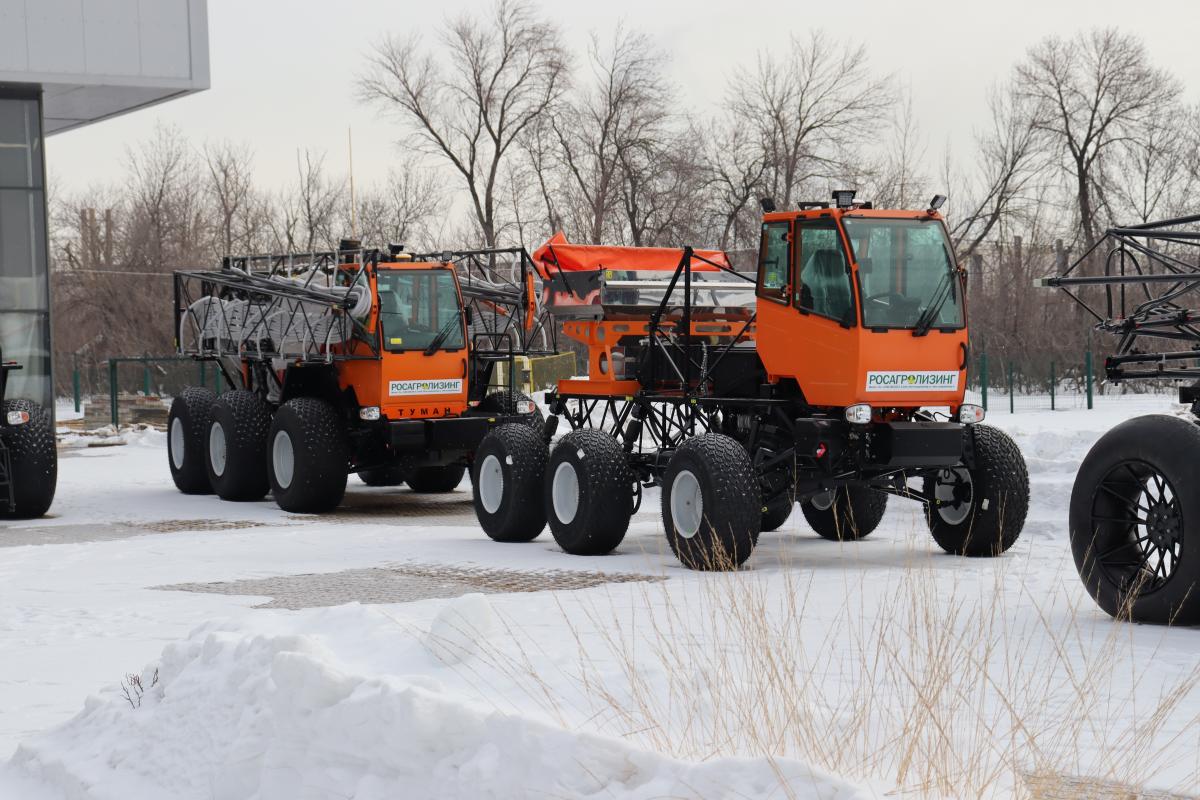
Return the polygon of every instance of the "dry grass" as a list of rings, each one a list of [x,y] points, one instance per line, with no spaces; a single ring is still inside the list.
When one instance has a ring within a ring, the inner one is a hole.
[[[503,697],[503,682],[562,725],[608,733],[672,756],[699,761],[728,755],[790,757],[904,797],[1139,797],[1136,786],[1195,793],[1200,784],[1200,661],[1170,648],[1172,632],[1100,620],[1084,602],[1073,572],[1048,585],[1030,584],[1019,571],[1026,558],[955,563],[965,569],[947,570],[920,545],[910,550],[911,564],[898,570],[856,563],[855,544],[847,544],[841,589],[831,594],[828,574],[819,583],[804,565],[769,571],[702,575],[635,587],[594,589],[586,599],[559,597],[559,610],[577,647],[578,663],[567,667],[543,651],[519,620],[512,620],[504,642],[484,646],[479,662],[461,666],[486,697]]]

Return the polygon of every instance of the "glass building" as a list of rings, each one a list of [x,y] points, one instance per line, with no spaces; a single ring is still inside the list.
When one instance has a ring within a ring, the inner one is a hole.
[[[50,286],[47,228],[45,137],[206,89],[209,85],[207,0],[0,0],[0,350],[5,361],[18,361],[24,368],[9,375],[8,396],[29,398],[53,410]]]
[[[52,409],[52,381],[50,369],[49,284],[47,250],[45,176],[42,147],[41,96],[27,92],[0,92],[0,348],[6,361],[17,360],[24,368],[10,375],[8,394],[14,397],[26,397]]]

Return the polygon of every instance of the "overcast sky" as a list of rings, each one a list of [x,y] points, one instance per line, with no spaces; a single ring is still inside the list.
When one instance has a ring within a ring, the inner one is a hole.
[[[784,53],[790,37],[818,27],[837,37],[864,43],[875,72],[892,74],[911,87],[915,113],[932,160],[937,161],[947,144],[961,157],[969,154],[972,132],[987,123],[986,90],[1007,75],[1029,45],[1049,34],[1069,35],[1088,27],[1115,26],[1143,37],[1157,65],[1170,69],[1186,82],[1188,101],[1200,100],[1200,3],[1195,0],[960,0],[944,3],[855,0],[844,2],[625,0],[542,0],[542,9],[558,23],[582,61],[589,31],[607,34],[620,20],[651,35],[671,57],[669,74],[680,90],[684,111],[708,112],[722,103],[727,77],[737,64],[751,65],[759,52]],[[347,171],[347,126],[353,127],[355,175],[361,183],[387,171],[401,153],[397,123],[355,99],[355,77],[363,68],[365,51],[386,32],[423,31],[432,42],[437,27],[448,16],[484,10],[489,4],[480,0],[421,2],[402,0],[209,0],[211,90],[51,138],[47,147],[52,180],[60,193],[120,179],[127,144],[149,136],[158,121],[180,127],[197,146],[210,139],[229,139],[250,145],[255,152],[259,182],[279,188],[294,178],[297,148],[324,150],[331,170]]]

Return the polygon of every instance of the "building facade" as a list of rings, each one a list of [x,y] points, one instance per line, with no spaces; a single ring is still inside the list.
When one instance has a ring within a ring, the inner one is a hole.
[[[45,137],[206,89],[209,85],[207,0],[0,0],[0,350],[5,361],[17,361],[25,367],[10,377],[9,396],[29,398],[53,410],[50,326],[50,286],[47,220]]]

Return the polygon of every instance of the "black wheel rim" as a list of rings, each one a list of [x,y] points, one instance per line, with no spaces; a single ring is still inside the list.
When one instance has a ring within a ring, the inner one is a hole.
[[[1158,590],[1167,583],[1179,568],[1184,532],[1184,522],[1181,504],[1173,486],[1158,468],[1144,461],[1132,460],[1118,463],[1104,477],[1093,496],[1092,509],[1093,544],[1095,561],[1111,582],[1124,591],[1145,594]]]

